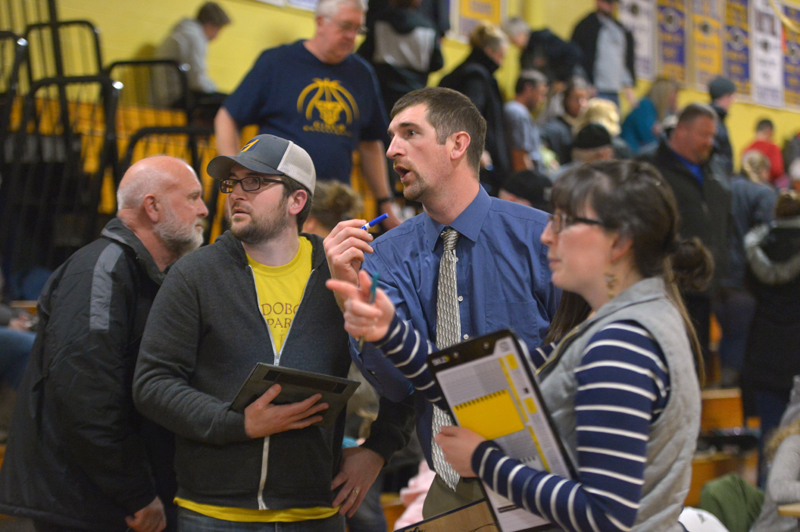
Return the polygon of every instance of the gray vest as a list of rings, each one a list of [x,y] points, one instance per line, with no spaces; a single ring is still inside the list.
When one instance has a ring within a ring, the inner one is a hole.
[[[656,422],[651,425],[646,451],[646,461],[640,506],[632,532],[673,532],[684,531],[677,521],[690,486],[692,461],[699,431],[700,413],[700,391],[689,341],[679,312],[666,296],[663,278],[648,278],[633,285],[602,307],[590,318],[564,339],[553,356],[552,362],[544,366],[539,376],[544,400],[550,411],[555,425],[573,462],[577,465],[576,415],[574,406],[577,384],[574,371],[580,365],[585,348],[593,336],[611,322],[626,320],[635,320],[652,335],[665,354],[671,383],[668,401]]]

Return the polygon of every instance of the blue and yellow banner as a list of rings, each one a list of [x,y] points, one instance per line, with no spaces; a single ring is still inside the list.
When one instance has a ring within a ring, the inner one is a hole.
[[[503,2],[500,0],[460,0],[459,4],[459,34],[466,36],[482,21],[489,22],[499,26],[503,20]]]
[[[750,10],[751,74],[752,100],[757,104],[779,108],[783,106],[783,69],[782,26],[781,21],[770,0],[751,0]]]
[[[736,85],[738,95],[749,97],[751,92],[750,79],[750,42],[748,12],[749,0],[727,0],[725,10],[725,37],[723,65],[725,77],[729,78]]]
[[[694,81],[700,90],[705,90],[710,80],[722,74],[723,69],[722,52],[722,29],[723,25],[721,0],[692,0],[692,29],[694,48]]]
[[[656,74],[655,37],[655,0],[620,0],[618,11],[619,21],[633,33],[635,44],[635,69],[638,78],[652,80]]]
[[[657,17],[658,23],[657,32],[659,71],[662,77],[684,83],[686,77],[685,57],[686,53],[686,35],[685,31],[686,11],[684,0],[657,0]]]
[[[785,44],[784,59],[784,100],[786,105],[794,107],[800,107],[800,33],[791,30],[785,27],[784,30]],[[800,26],[800,9],[788,6],[784,6],[784,12],[787,18],[794,22],[796,26]]]

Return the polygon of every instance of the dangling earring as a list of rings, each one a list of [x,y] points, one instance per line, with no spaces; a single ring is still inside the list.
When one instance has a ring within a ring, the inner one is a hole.
[[[617,279],[615,274],[610,272],[605,274],[604,278],[606,283],[608,299],[610,300],[614,298],[616,294],[615,289],[617,283]]]

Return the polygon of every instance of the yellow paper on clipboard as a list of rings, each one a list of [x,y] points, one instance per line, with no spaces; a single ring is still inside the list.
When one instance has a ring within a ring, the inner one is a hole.
[[[535,376],[531,370],[524,344],[509,330],[501,330],[471,339],[431,354],[428,358],[429,367],[438,383],[447,406],[459,426],[467,428],[496,443],[509,458],[515,459],[529,467],[565,478],[575,478],[575,472],[558,433],[554,429]],[[529,511],[485,486],[490,509],[501,532],[526,532],[536,530],[551,530],[552,526],[547,519]]]
[[[504,389],[488,395],[454,406],[453,410],[460,426],[470,429],[487,439],[495,439],[524,429],[524,425],[517,412],[516,408],[508,390]]]

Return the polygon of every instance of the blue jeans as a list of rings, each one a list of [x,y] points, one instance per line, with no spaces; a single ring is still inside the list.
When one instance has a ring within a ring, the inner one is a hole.
[[[779,427],[781,418],[789,402],[790,396],[790,392],[776,392],[765,390],[755,390],[755,399],[756,407],[760,420],[760,430],[761,434],[759,442],[759,465],[758,486],[763,488],[765,486],[768,470],[766,460],[764,454],[764,448],[773,430]]]
[[[384,474],[382,470],[376,480],[372,485],[353,517],[346,520],[349,532],[382,532],[387,530],[387,524],[380,501],[380,497],[382,490]]]
[[[740,372],[743,366],[746,346],[755,311],[755,299],[750,294],[743,290],[729,289],[713,301],[713,309],[722,330],[722,336],[719,346],[719,351],[722,367],[733,369]]]
[[[178,532],[345,532],[345,522],[344,517],[338,514],[326,519],[302,521],[298,522],[253,523],[225,521],[206,516],[184,508],[178,508]]]
[[[30,353],[35,339],[35,333],[24,331],[20,331],[6,327],[0,327],[0,380],[8,383],[15,391],[20,383],[29,358]]]

